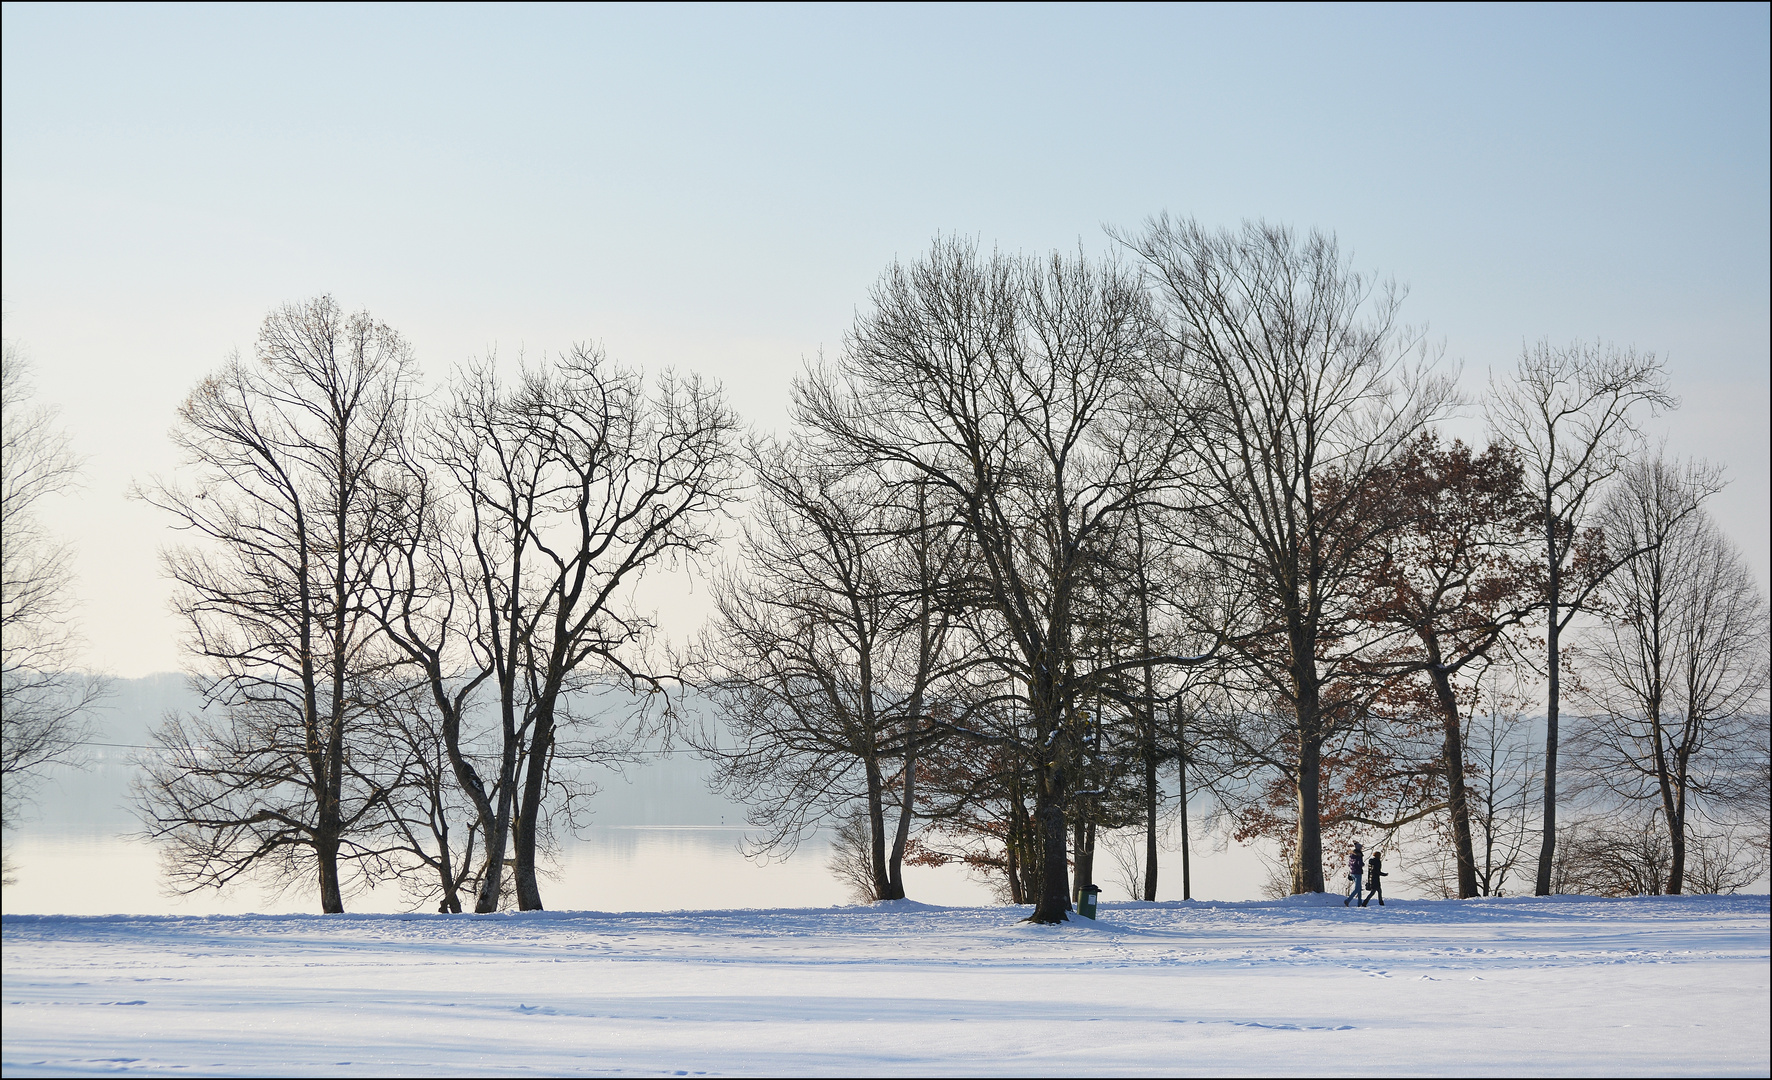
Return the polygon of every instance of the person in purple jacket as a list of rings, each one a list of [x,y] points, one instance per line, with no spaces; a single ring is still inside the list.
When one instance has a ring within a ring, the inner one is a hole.
[[[1352,901],[1361,900],[1360,906],[1365,906],[1364,902],[1361,897],[1362,877],[1364,870],[1364,860],[1361,844],[1357,841],[1353,843],[1348,862],[1349,877],[1352,882],[1351,889],[1344,901],[1344,907]]]

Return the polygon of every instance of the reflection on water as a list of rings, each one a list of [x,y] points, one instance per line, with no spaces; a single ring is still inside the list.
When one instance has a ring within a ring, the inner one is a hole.
[[[816,906],[849,903],[848,889],[828,871],[829,837],[812,836],[791,857],[759,863],[742,856],[744,810],[707,788],[711,764],[689,753],[660,751],[624,771],[587,768],[581,776],[598,790],[588,805],[592,827],[563,838],[552,876],[542,880],[542,899],[550,909],[651,910]],[[319,909],[315,887],[307,880],[278,895],[250,880],[221,893],[209,890],[186,897],[166,896],[154,847],[124,837],[140,829],[127,805],[136,767],[128,760],[151,742],[149,733],[163,711],[195,705],[181,678],[169,675],[119,681],[112,708],[102,715],[86,769],[61,769],[41,785],[26,822],[5,837],[8,875],[16,880],[0,893],[4,913],[135,914],[224,914],[254,912],[310,912]],[[1193,881],[1197,898],[1238,899],[1256,896],[1265,870],[1252,848],[1208,854],[1196,844]],[[905,867],[906,890],[913,899],[936,904],[972,905],[991,903],[991,891],[958,868]],[[419,906],[393,884],[346,898],[349,911],[404,911]],[[1130,893],[1107,853],[1098,853],[1096,880],[1113,900]],[[1165,843],[1159,897],[1180,898],[1179,856]]]
[[[758,863],[743,856],[742,810],[706,790],[706,762],[680,756],[622,774],[606,771],[591,777],[600,789],[594,801],[595,825],[562,840],[552,875],[542,881],[543,902],[551,909],[654,910],[833,905],[851,903],[847,890],[828,870],[829,840],[823,834],[809,838],[791,857]],[[309,912],[318,910],[316,889],[306,880],[278,895],[249,880],[221,892],[207,890],[187,896],[167,896],[154,846],[127,836],[139,829],[127,806],[134,765],[99,752],[86,770],[64,770],[42,786],[30,819],[6,837],[9,884],[0,895],[4,913],[129,914],[213,914]],[[924,902],[971,905],[991,902],[988,890],[957,868],[907,868],[907,891]],[[393,912],[413,909],[416,903],[394,883],[347,897],[347,910]]]
[[[744,831],[735,827],[596,827],[562,845],[556,874],[542,883],[543,900],[551,910],[657,910],[744,907],[823,906],[850,903],[845,890],[825,868],[829,845],[823,837],[811,838],[793,857],[761,865],[744,857],[738,848]],[[7,853],[17,883],[4,887],[4,913],[131,914],[229,914],[253,912],[311,912],[318,909],[313,888],[304,882],[278,897],[249,882],[219,893],[209,890],[184,898],[164,895],[155,850],[144,842],[123,839],[115,833],[38,828],[10,838]],[[988,904],[989,892],[957,870],[907,867],[907,886],[916,899],[943,904]],[[414,906],[396,885],[387,885],[346,900],[349,911],[403,911]]]

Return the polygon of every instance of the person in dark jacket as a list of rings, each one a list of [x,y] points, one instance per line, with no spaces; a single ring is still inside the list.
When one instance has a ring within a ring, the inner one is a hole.
[[[1364,871],[1365,863],[1361,844],[1357,841],[1353,843],[1348,862],[1349,878],[1352,882],[1350,890],[1344,901],[1344,906],[1348,905],[1351,901],[1362,900],[1361,906],[1365,906],[1362,899],[1362,876]]]
[[[1382,896],[1382,877],[1389,874],[1381,869],[1382,851],[1375,851],[1367,861],[1367,868],[1366,897],[1361,902],[1360,906],[1367,906],[1370,900],[1376,897],[1381,906],[1385,906]]]

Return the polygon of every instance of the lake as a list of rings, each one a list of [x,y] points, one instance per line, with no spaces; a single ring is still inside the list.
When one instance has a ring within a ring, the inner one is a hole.
[[[848,888],[829,871],[830,836],[815,834],[788,858],[746,859],[744,809],[707,788],[712,764],[682,751],[651,755],[644,765],[588,771],[597,786],[590,827],[562,837],[553,874],[542,882],[543,901],[550,909],[624,911],[835,905],[851,903]],[[126,803],[136,770],[131,760],[163,713],[195,704],[181,676],[170,674],[117,682],[83,769],[61,768],[42,781],[26,819],[5,837],[8,877],[15,879],[0,892],[0,910],[7,914],[223,914],[317,911],[316,890],[306,882],[277,895],[248,880],[225,890],[178,896],[166,894],[154,846],[128,836],[140,829]],[[1196,841],[1193,871],[1196,898],[1243,899],[1256,896],[1265,872],[1252,848],[1208,852]],[[991,904],[992,891],[960,867],[906,867],[906,889],[913,900],[946,905]],[[415,907],[396,884],[346,897],[348,911],[397,912]],[[1178,899],[1181,895],[1179,853],[1165,844],[1159,898]],[[1125,895],[1105,851],[1097,859],[1097,881],[1111,897]]]

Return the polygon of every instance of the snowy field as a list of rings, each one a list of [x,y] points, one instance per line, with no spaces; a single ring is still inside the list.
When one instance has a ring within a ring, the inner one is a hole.
[[[925,906],[611,914],[570,912],[478,917],[411,915],[152,917],[5,916],[3,1068],[6,1076],[137,1071],[188,1074],[1202,1074],[1767,1074],[1769,1069],[1769,912],[1767,896],[1623,900],[1401,901],[1360,911],[1312,898],[1281,902],[1111,904],[1099,922],[1040,928],[1016,923],[1022,909]]]

